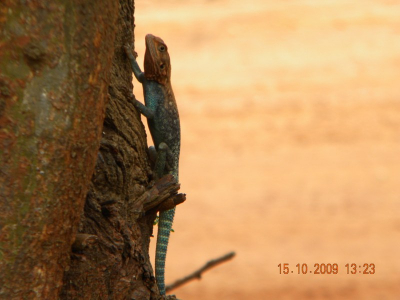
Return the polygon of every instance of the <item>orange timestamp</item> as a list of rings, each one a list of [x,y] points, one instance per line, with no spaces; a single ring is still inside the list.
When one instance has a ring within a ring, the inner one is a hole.
[[[335,263],[317,263],[309,265],[305,263],[299,263],[292,267],[289,263],[281,263],[277,265],[279,269],[279,274],[304,274],[338,274],[339,272],[339,264]],[[345,274],[361,274],[370,275],[375,274],[375,263],[366,263],[360,264],[352,263],[348,263],[344,265],[344,270]]]

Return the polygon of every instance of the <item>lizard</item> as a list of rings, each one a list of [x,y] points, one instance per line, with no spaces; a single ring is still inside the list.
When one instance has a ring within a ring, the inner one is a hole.
[[[164,175],[168,172],[172,174],[178,183],[180,144],[181,139],[180,132],[180,122],[178,110],[171,84],[171,64],[167,46],[162,39],[151,34],[147,34],[145,38],[146,49],[144,60],[144,72],[142,72],[132,52],[130,45],[125,45],[125,51],[130,61],[133,73],[138,81],[142,83],[145,105],[134,98],[134,104],[138,109],[147,119],[149,129],[156,149],[158,153],[168,150],[169,165],[169,169],[162,167]],[[157,285],[161,295],[165,295],[165,263],[169,239],[175,212],[175,208],[166,211],[160,212],[159,218],[156,248],[155,269]]]

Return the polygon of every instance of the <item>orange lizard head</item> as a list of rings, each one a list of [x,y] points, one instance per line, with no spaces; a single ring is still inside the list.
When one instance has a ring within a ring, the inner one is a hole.
[[[146,79],[151,80],[157,81],[161,84],[164,84],[170,81],[171,73],[171,69],[170,58],[167,46],[162,39],[151,34],[147,34],[145,38],[146,49],[144,61],[144,71]]]

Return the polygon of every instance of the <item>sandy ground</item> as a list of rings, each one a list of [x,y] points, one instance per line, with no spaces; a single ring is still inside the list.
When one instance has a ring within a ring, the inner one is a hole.
[[[144,54],[144,35],[149,32],[159,36],[168,44],[172,62],[172,80],[181,115],[183,139],[180,178],[183,192],[187,193],[187,202],[178,208],[167,263],[167,283],[193,271],[211,259],[233,250],[238,254],[235,259],[204,274],[203,278],[174,291],[180,299],[400,299],[400,177],[400,1],[346,1],[289,0],[283,1],[262,0],[156,1],[136,0],[136,27],[137,51],[141,62]],[[347,274],[346,263],[360,265],[375,264],[375,274],[367,274]],[[339,274],[313,274],[315,263],[338,264]],[[297,263],[308,265],[307,275],[297,274]],[[278,264],[289,263],[289,274],[280,274]],[[138,98],[142,99],[140,86],[134,82]]]

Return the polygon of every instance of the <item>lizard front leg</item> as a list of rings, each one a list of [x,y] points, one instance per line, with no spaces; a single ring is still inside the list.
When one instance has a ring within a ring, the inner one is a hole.
[[[144,84],[146,80],[144,72],[142,72],[131,50],[131,47],[128,43],[124,48],[127,55],[130,61],[132,70],[137,80],[143,84]],[[146,118],[150,119],[154,118],[154,114],[155,114],[154,110],[149,108],[139,101],[134,97],[132,97],[134,106],[138,109],[140,113],[144,115]]]
[[[129,59],[131,64],[132,70],[137,80],[142,83],[145,79],[145,75],[144,72],[142,72],[132,52],[132,47],[128,44],[126,44],[124,48],[127,55]]]

